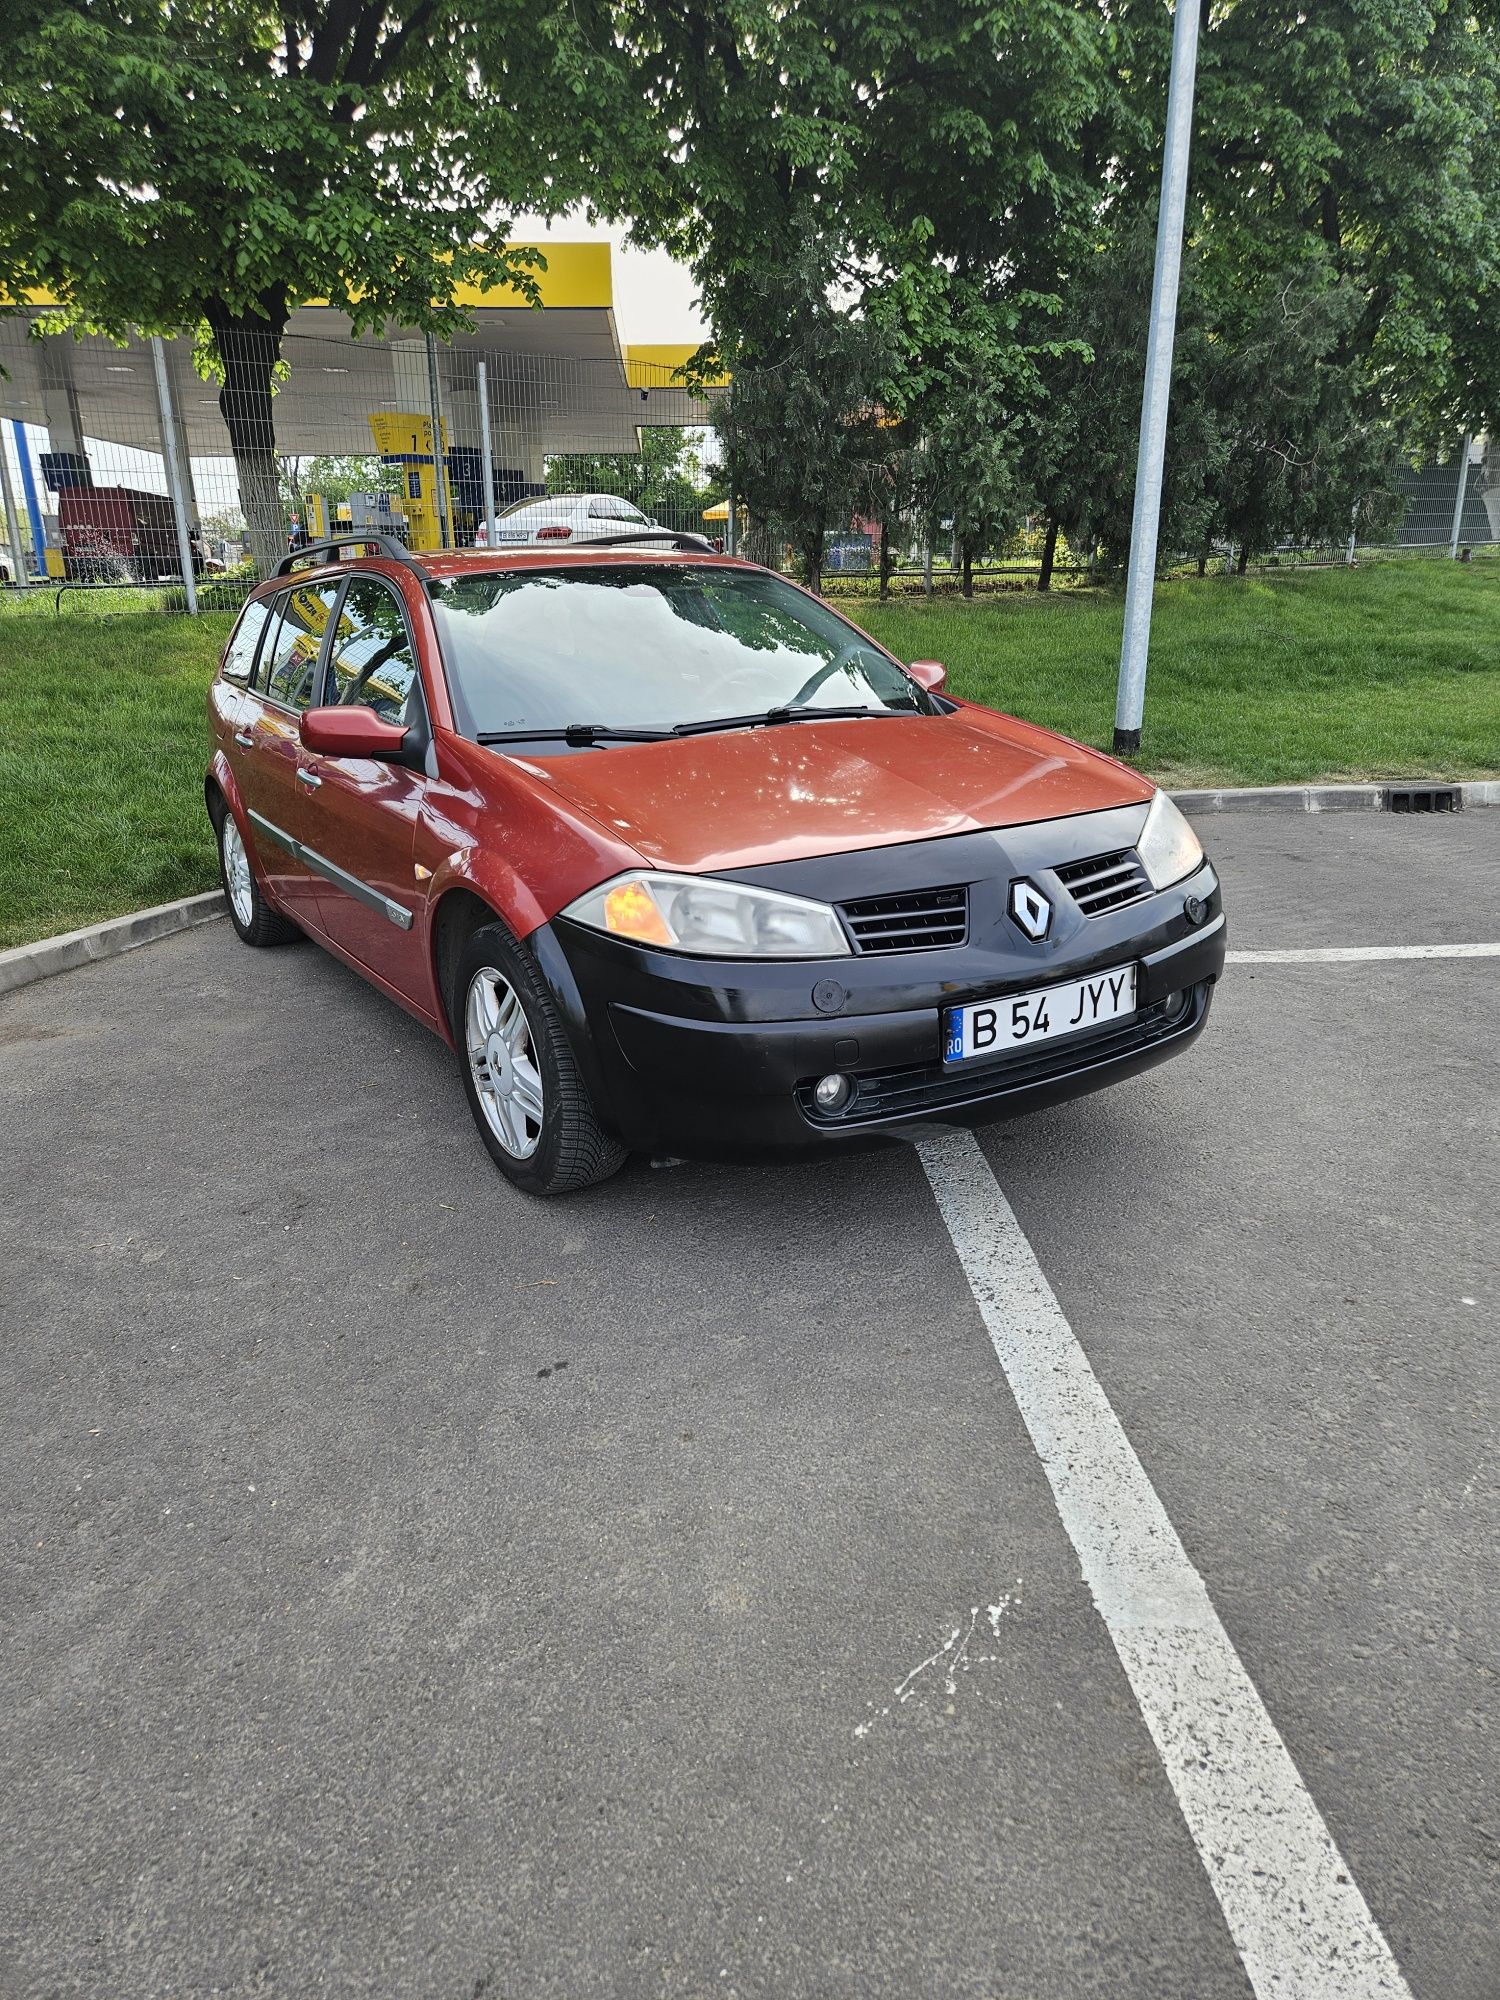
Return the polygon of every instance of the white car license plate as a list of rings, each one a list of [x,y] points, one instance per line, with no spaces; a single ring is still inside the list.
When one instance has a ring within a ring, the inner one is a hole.
[[[1080,980],[946,1010],[944,1021],[944,1062],[951,1063],[1008,1052],[1033,1043],[1075,1033],[1127,1017],[1135,1012],[1136,966],[1132,964]]]

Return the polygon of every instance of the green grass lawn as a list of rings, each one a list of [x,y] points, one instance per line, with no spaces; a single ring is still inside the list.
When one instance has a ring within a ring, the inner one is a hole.
[[[0,948],[210,888],[218,874],[201,792],[208,752],[204,693],[231,621],[224,613],[202,618],[138,615],[115,619],[19,617],[0,609]]]
[[[1156,596],[1141,767],[1172,784],[1262,784],[1391,776],[1475,777],[1500,772],[1500,560],[1467,564],[1415,559],[1277,577],[1193,580],[1164,584]],[[894,602],[840,600],[840,607],[903,658],[930,657],[946,662],[953,692],[1024,716],[1104,748],[1110,743],[1124,604],[1115,593],[1072,591],[1052,597],[1012,594],[969,603],[952,597]]]
[[[1451,778],[1500,775],[1500,562],[1406,561],[1280,577],[1194,580],[1161,587],[1154,626],[1142,767],[1174,785],[1419,775]],[[212,887],[217,873],[200,791],[207,750],[204,693],[229,617],[22,615],[0,608],[0,947]],[[1074,590],[1052,598],[1008,593],[983,600],[838,601],[901,657],[945,660],[953,690],[1103,746],[1110,742],[1122,609],[1118,595]]]

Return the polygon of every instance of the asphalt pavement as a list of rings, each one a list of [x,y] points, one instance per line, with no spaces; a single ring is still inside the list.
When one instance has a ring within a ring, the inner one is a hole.
[[[1213,2000],[1253,1990],[1184,1814],[1094,1601],[921,1162],[909,1148],[777,1168],[647,1167],[565,1202],[526,1202],[495,1175],[471,1126],[450,1053],[314,947],[253,954],[217,923],[0,1000],[0,1520],[0,1996],[279,1995],[535,2000],[588,1995]],[[1113,1091],[981,1133],[984,1155],[1416,2000],[1499,1997],[1500,1364],[1497,1360],[1500,959],[1230,965],[1205,1036],[1182,1058]],[[1225,880],[1234,949],[1500,941],[1500,811],[1446,819],[1213,817],[1202,829]]]

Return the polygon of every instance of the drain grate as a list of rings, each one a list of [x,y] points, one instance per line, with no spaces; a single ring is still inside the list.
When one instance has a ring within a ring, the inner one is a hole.
[[[1385,788],[1384,801],[1386,810],[1397,813],[1452,813],[1461,811],[1463,806],[1462,791],[1459,785],[1428,785],[1390,786]]]

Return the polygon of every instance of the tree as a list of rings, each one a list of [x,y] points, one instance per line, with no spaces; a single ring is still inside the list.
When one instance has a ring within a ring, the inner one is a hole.
[[[1161,527],[1163,558],[1230,537],[1242,560],[1285,537],[1343,538],[1357,502],[1367,523],[1389,512],[1397,447],[1437,441],[1493,410],[1500,381],[1500,303],[1496,290],[1500,165],[1492,139],[1500,71],[1494,13],[1404,0],[1336,0],[1312,10],[1294,0],[1206,0]],[[1116,568],[1127,554],[1171,23],[1157,0],[1115,0],[1104,33],[1111,79],[1080,139],[1098,190],[1090,229],[1060,257],[1055,289],[1065,300],[1059,327],[1082,344],[1042,369],[1046,400],[1027,446],[1027,478],[1049,514],[1049,545],[1059,530]]]
[[[953,539],[961,570],[963,595],[972,596],[974,562],[1011,535],[1025,511],[1021,450],[1040,397],[1038,361],[1051,353],[1052,342],[1031,344],[1018,338],[1019,302],[1009,307],[994,306],[976,294],[956,316],[937,375],[916,406],[926,443],[922,464],[927,535],[931,541],[939,518],[951,519]]]
[[[348,314],[357,332],[397,323],[443,335],[467,323],[458,289],[513,284],[535,293],[533,267],[505,242],[505,217],[522,207],[558,208],[583,194],[607,207],[615,166],[642,152],[624,139],[647,115],[623,76],[603,0],[491,0],[481,9],[439,0],[10,0],[0,22],[0,263],[12,287],[37,286],[61,300],[63,323],[108,334],[197,332],[205,366],[216,374],[253,552],[263,568],[279,555],[284,527],[277,490],[273,396],[289,312],[304,299],[321,298]]]
[[[1154,242],[1154,217],[1119,216],[1068,278],[1062,314],[1046,324],[1055,337],[1039,356],[1039,393],[1024,443],[1023,485],[1047,518],[1040,588],[1047,588],[1059,533],[1107,574],[1123,569],[1129,551]],[[1180,292],[1160,522],[1162,559],[1203,546],[1214,516],[1210,485],[1224,451],[1209,396],[1208,367],[1213,348],[1206,320],[1197,250],[1190,244],[1185,257]]]
[[[1334,0],[1312,9],[1299,0],[1204,0],[1188,226],[1210,298],[1230,306],[1224,332],[1232,331],[1234,295],[1259,301],[1258,315],[1319,258],[1353,302],[1326,363],[1340,369],[1363,418],[1378,411],[1412,441],[1444,439],[1500,415],[1500,151],[1493,142],[1500,91],[1500,21],[1490,0]],[[1112,10],[1115,147],[1100,235],[1105,242],[1127,218],[1144,219],[1155,201],[1170,41],[1170,19],[1155,0],[1117,0]]]
[[[735,5],[626,9],[624,34],[644,89],[679,139],[672,167],[635,201],[638,236],[667,244],[692,264],[714,327],[714,355],[735,373],[736,482],[756,513],[747,475],[817,573],[825,531],[857,505],[886,521],[913,436],[888,422],[932,405],[939,376],[954,396],[962,379],[980,396],[978,374],[963,375],[949,323],[993,305],[989,352],[1009,390],[1018,385],[998,351],[1017,329],[1006,302],[1046,290],[1062,250],[1097,200],[1077,143],[1085,121],[1097,111],[1104,71],[1098,18],[1069,0],[914,0],[899,9],[835,0],[817,8],[741,0]],[[965,507],[987,491],[989,520],[1010,512],[994,485],[998,459],[982,478],[964,466]]]
[[[1359,293],[1320,257],[1287,275],[1279,290],[1260,296],[1239,294],[1216,313],[1219,336],[1205,357],[1202,384],[1222,446],[1209,485],[1215,527],[1237,550],[1242,575],[1252,555],[1284,541],[1341,541],[1361,504],[1368,520],[1392,511],[1401,454],[1393,421],[1381,415],[1368,389],[1363,355],[1347,352],[1349,330],[1364,309]]]
[[[760,316],[758,295],[765,272],[787,268],[816,244],[826,286],[845,286],[856,302],[902,269],[926,270],[939,258],[964,278],[1022,269],[1021,250],[1069,227],[1095,200],[1086,162],[1080,167],[1077,138],[1103,87],[1103,44],[1095,15],[1070,0],[914,0],[899,8],[870,6],[867,0],[827,0],[819,7],[749,0],[672,9],[642,2],[622,7],[621,32],[641,86],[679,139],[671,163],[641,188],[633,207],[642,240],[664,241],[694,266],[718,340],[733,345]]]
[[[835,306],[821,286],[817,253],[807,249],[789,266],[763,274],[756,317],[750,321],[750,293],[741,294],[742,338],[755,360],[736,372],[732,392],[715,413],[715,429],[749,513],[775,525],[796,547],[808,588],[820,589],[827,532],[847,525],[870,486],[871,464],[882,452],[881,421],[896,350],[880,325]]]
[[[1215,27],[1207,114],[1221,121],[1223,137],[1205,158],[1202,184],[1224,308],[1214,395],[1231,453],[1220,503],[1226,531],[1238,541],[1241,561],[1285,534],[1341,540],[1358,509],[1365,532],[1378,532],[1393,514],[1400,458],[1494,423],[1500,411],[1500,156],[1494,140],[1500,91],[1500,24],[1492,7],[1367,0],[1302,13],[1278,0],[1255,26],[1227,14]]]

